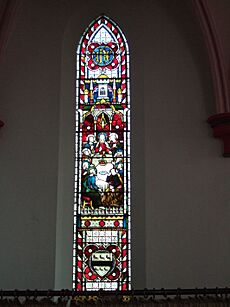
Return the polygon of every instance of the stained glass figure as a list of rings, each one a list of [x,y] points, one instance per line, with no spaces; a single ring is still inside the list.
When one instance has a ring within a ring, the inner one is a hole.
[[[128,45],[124,35],[119,27],[112,20],[105,16],[100,16],[87,28],[80,41],[77,51],[76,106],[75,174],[74,221],[73,270],[73,289],[87,291],[100,289],[107,290],[127,290],[131,288],[130,256],[130,127],[129,54]]]

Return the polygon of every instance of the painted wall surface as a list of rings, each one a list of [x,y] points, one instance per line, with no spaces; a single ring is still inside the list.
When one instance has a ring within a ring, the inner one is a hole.
[[[219,141],[212,138],[210,129],[206,122],[207,117],[215,112],[212,84],[207,54],[200,29],[189,2],[178,0],[168,0],[120,1],[112,2],[84,0],[86,1],[22,0],[5,53],[0,65],[0,114],[6,125],[0,132],[0,194],[1,198],[0,229],[0,241],[2,245],[0,256],[0,288],[71,288],[72,230],[72,215],[74,160],[75,49],[83,31],[93,19],[103,13],[114,19],[126,33],[131,52],[132,146],[132,198],[133,288],[156,287],[209,287],[228,285],[230,273],[229,260],[230,248],[229,244],[230,192],[228,181],[230,170],[229,160],[221,157]]]
[[[12,34],[9,39],[0,66],[0,93],[1,97],[0,112],[5,124],[4,128],[0,132],[1,145],[2,149],[0,153],[0,202],[1,206],[0,221],[0,239],[2,243],[0,255],[0,287],[5,289],[24,288],[49,288],[54,286],[55,250],[55,232],[57,193],[59,113],[60,72],[62,35],[63,27],[59,5],[54,5],[54,1],[22,1],[19,7]]]

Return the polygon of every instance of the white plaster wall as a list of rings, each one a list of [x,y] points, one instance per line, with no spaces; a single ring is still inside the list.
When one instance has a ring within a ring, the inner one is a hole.
[[[219,141],[212,139],[210,129],[205,121],[209,115],[214,113],[214,103],[206,52],[202,50],[203,46],[202,37],[196,24],[186,7],[178,5],[182,1],[159,1],[160,5],[148,11],[147,18],[152,16],[153,22],[148,25],[148,34],[158,39],[153,48],[147,48],[146,52],[149,56],[149,68],[152,72],[151,77],[145,79],[145,97],[152,97],[151,101],[144,100],[149,110],[145,112],[146,184],[146,252],[147,286],[166,287],[213,287],[217,285],[223,286],[229,283],[230,269],[228,263],[229,247],[229,221],[230,215],[229,204],[230,198],[229,181],[230,169],[229,160],[221,157],[221,146]]]
[[[133,284],[134,288],[155,287],[175,287],[224,286],[229,282],[230,270],[228,263],[229,249],[229,209],[230,193],[228,183],[230,172],[229,160],[221,157],[221,143],[213,138],[205,119],[215,111],[209,66],[200,31],[188,2],[177,0],[120,1],[112,2],[86,0],[86,1],[23,0],[16,19],[14,30],[9,40],[5,56],[0,65],[0,114],[6,125],[0,132],[0,194],[1,198],[0,227],[0,241],[2,245],[0,256],[0,288],[71,288],[73,170],[75,59],[74,51],[82,32],[93,19],[102,13],[107,14],[119,24],[126,34],[131,49],[132,101],[132,151],[133,169],[132,176],[133,236]]]
[[[58,1],[21,1],[14,24],[14,28],[0,64],[0,114],[5,123],[4,127],[0,132],[1,147],[0,156],[0,240],[1,244],[0,253],[0,287],[5,289],[24,288],[50,288],[54,286],[55,251],[55,230],[57,193],[59,118],[60,65],[63,24],[61,7]]]

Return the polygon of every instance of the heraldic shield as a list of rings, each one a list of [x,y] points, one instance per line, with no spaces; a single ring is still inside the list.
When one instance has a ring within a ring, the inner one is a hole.
[[[114,269],[115,265],[115,258],[113,254],[107,250],[99,250],[91,254],[90,260],[89,262],[90,266],[95,273],[102,278],[103,278],[110,273]]]

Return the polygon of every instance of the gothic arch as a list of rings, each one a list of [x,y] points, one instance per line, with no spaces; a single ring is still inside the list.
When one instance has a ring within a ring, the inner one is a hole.
[[[130,162],[130,119],[129,112],[130,108],[129,77],[129,58],[128,45],[124,35],[116,23],[106,16],[102,15],[90,24],[83,35],[77,48],[76,111],[76,119],[75,182],[74,215],[73,272],[73,288],[80,290],[93,290],[97,289],[112,290],[129,290],[131,285],[130,264]],[[91,122],[83,131],[82,125],[90,115],[94,120],[93,131]],[[119,116],[112,130],[115,113]],[[120,122],[126,116],[126,121]],[[91,132],[88,135],[87,129]]]

